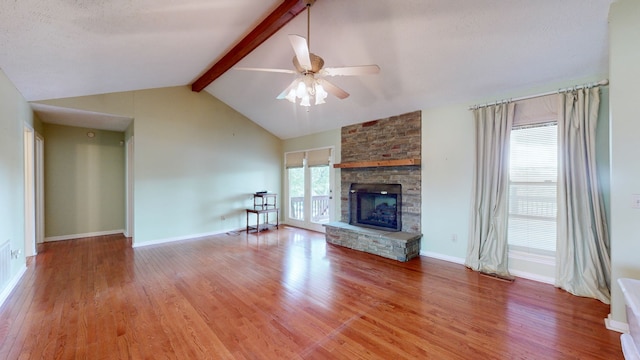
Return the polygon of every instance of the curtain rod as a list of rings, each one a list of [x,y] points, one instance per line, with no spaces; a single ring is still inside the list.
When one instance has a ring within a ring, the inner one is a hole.
[[[585,88],[589,88],[599,86],[605,86],[609,84],[609,79],[605,79],[598,82],[579,85],[571,87],[563,88],[553,91],[531,95],[514,98],[504,99],[500,101],[497,101],[490,103],[483,104],[471,106],[467,110],[472,110],[489,106],[491,106],[507,102],[512,102],[525,100],[566,92]]]

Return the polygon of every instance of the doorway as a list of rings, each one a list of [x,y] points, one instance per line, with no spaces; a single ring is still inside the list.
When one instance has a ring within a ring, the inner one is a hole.
[[[24,226],[24,248],[25,256],[28,257],[36,255],[36,220],[35,189],[35,179],[34,152],[35,154],[34,136],[35,130],[30,126],[25,124],[23,133],[24,139],[23,143],[24,145],[24,217],[25,221]]]
[[[324,232],[323,224],[328,223],[333,217],[333,172],[331,167],[333,154],[332,147],[285,153],[286,181],[286,187],[285,196],[287,204],[285,211],[286,222],[294,226],[317,231]]]

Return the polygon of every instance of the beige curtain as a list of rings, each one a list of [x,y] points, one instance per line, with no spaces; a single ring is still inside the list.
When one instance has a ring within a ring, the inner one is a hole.
[[[595,157],[595,138],[600,98],[599,88],[579,90],[559,95],[558,140],[559,151],[557,248],[556,253],[556,286],[576,295],[595,298],[607,304],[610,302],[610,245],[597,173]]]
[[[503,277],[511,277],[508,271],[507,227],[508,223],[508,166],[510,135],[513,122],[515,105],[510,103],[486,107],[474,110],[474,115],[476,138],[476,150],[472,196],[471,232],[469,240],[465,265],[474,270]]]

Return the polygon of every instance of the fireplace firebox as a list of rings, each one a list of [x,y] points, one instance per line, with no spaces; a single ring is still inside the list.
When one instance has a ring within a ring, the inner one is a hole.
[[[401,214],[401,191],[402,189],[400,184],[365,184],[353,183],[350,186],[349,199],[349,224],[359,226],[391,231],[401,231],[402,227]]]

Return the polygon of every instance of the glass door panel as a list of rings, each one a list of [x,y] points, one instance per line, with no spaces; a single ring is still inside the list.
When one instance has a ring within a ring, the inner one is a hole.
[[[304,221],[304,210],[305,188],[305,169],[302,167],[298,168],[288,168],[288,185],[289,207],[289,218],[297,220]]]
[[[330,169],[328,165],[324,165],[322,166],[318,166],[310,167],[311,193],[311,207],[310,211],[311,215],[311,222],[321,224],[329,222],[330,194]]]

